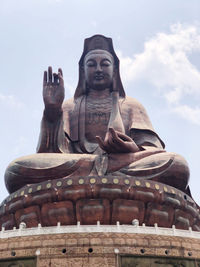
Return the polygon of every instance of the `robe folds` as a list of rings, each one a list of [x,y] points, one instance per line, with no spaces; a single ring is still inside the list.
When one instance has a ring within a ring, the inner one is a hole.
[[[37,151],[39,153],[94,153],[98,146],[98,144],[88,142],[85,138],[85,110],[86,96],[84,95],[75,99],[70,99],[65,101],[62,108],[63,112],[59,119],[54,122],[50,122],[46,119],[44,114],[41,125],[41,131]],[[165,147],[164,143],[156,133],[152,125],[145,109],[136,99],[129,97],[119,98],[119,108],[124,126],[125,130],[125,134],[133,138],[137,145],[142,145],[142,143],[147,143],[151,146],[161,148]]]
[[[133,139],[140,149],[140,151],[133,153],[116,153],[107,154],[99,147],[98,143],[91,143],[85,137],[86,96],[81,96],[75,99],[66,100],[63,105],[61,114],[53,121],[47,119],[47,114],[44,113],[41,125],[41,131],[37,150],[37,154],[27,156],[19,158],[10,163],[5,173],[5,181],[7,189],[11,193],[28,184],[37,183],[58,178],[81,176],[102,176],[106,175],[123,176],[145,179],[149,179],[171,185],[183,191],[189,193],[187,188],[189,177],[189,169],[187,163],[183,157],[174,153],[169,153],[164,150],[164,143],[155,132],[146,112],[143,106],[135,99],[128,97],[119,99],[118,105],[125,133]],[[113,118],[112,114],[113,108],[109,120]]]

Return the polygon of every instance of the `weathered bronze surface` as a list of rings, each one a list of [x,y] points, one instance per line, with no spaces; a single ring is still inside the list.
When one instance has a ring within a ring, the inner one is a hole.
[[[56,179],[71,179],[72,183],[76,177],[90,178],[97,179],[111,177],[130,180],[149,181],[144,193],[129,187],[130,192],[135,191],[127,200],[121,200],[125,197],[115,197],[116,193],[124,187],[113,181],[109,188],[103,189],[102,185],[91,193],[91,184],[87,182],[88,186],[83,189],[81,184],[72,187],[68,183],[69,192],[49,190],[44,197],[38,192],[31,201],[28,195],[22,203],[15,198],[6,213],[2,211],[2,215],[14,217],[18,223],[20,216],[31,213],[31,208],[37,218],[33,224],[37,223],[41,216],[45,216],[48,225],[48,210],[54,210],[52,222],[54,226],[57,220],[61,220],[59,209],[73,217],[62,219],[65,224],[72,224],[79,220],[85,224],[94,222],[100,218],[104,218],[103,223],[115,223],[117,214],[119,220],[129,222],[134,216],[138,218],[140,222],[149,214],[148,222],[155,223],[155,217],[163,223],[166,218],[159,219],[162,213],[167,215],[167,219],[164,224],[171,226],[174,219],[174,212],[170,211],[170,205],[162,206],[163,202],[159,203],[151,199],[157,198],[158,192],[156,188],[148,191],[152,181],[171,186],[191,196],[188,188],[189,170],[187,163],[182,156],[164,151],[164,144],[154,129],[143,106],[135,99],[125,95],[119,72],[119,61],[114,51],[111,39],[100,35],[96,35],[85,40],[84,50],[79,63],[79,81],[73,98],[64,102],[64,83],[62,70],[58,68],[58,73],[53,73],[51,66],[44,73],[43,89],[44,111],[42,120],[40,137],[36,154],[22,157],[11,162],[5,173],[5,179],[6,187],[13,197],[17,190],[29,191],[29,185],[43,183],[50,183]],[[110,199],[115,200],[113,204],[114,213],[110,219]],[[108,192],[106,198],[94,192]],[[48,199],[46,206],[41,207],[45,197]],[[153,211],[157,210],[157,214],[151,220]],[[72,203],[70,195],[75,199]],[[194,222],[187,224],[192,227]],[[55,200],[60,202],[54,205]],[[76,213],[72,212],[76,209]]]

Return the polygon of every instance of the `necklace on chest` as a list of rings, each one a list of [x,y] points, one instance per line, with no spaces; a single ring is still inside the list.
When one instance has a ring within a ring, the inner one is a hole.
[[[110,96],[106,98],[100,99],[94,99],[88,96],[86,100],[86,124],[100,124],[107,125],[109,121],[112,108],[112,100]]]

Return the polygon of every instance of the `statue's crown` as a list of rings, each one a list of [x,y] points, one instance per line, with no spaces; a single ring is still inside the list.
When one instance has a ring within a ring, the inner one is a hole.
[[[95,35],[90,38],[85,39],[85,41],[84,45],[87,51],[86,53],[92,50],[98,49],[105,50],[111,53],[113,49],[112,40],[111,38],[108,38],[101,35]]]
[[[79,64],[82,65],[83,63],[84,58],[87,53],[93,50],[99,49],[104,50],[110,53],[114,57],[115,63],[117,66],[119,61],[115,53],[113,46],[112,39],[104,36],[102,35],[95,35],[93,36],[85,39],[84,44],[83,54],[82,55]]]

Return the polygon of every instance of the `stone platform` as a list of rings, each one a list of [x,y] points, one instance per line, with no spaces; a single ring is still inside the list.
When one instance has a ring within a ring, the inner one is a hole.
[[[6,231],[4,230],[0,232],[0,267],[14,266],[35,267],[45,267],[49,266],[54,267],[87,267],[131,267],[136,266],[140,267],[181,266],[194,267],[200,265],[200,233],[189,230],[179,230],[175,228],[166,228],[141,226],[115,225],[103,225],[83,226],[78,224],[77,226],[60,226],[59,223],[56,227],[41,227],[41,225],[35,228],[22,228]]]
[[[171,228],[174,224],[177,229],[189,229],[190,226],[195,231],[200,231],[200,219],[199,208],[192,198],[187,195],[183,192],[171,186],[149,180],[139,179],[125,176],[121,177],[105,176],[107,177],[80,177],[66,178],[51,180],[41,183],[28,185],[17,191],[4,200],[0,207],[0,227],[4,227],[6,230],[14,227],[18,228],[20,223],[25,222],[27,227],[37,227],[38,223],[44,226],[55,226],[59,222],[63,225],[75,225],[78,221],[83,225],[89,225],[96,224],[97,221],[104,225],[114,224],[118,221],[122,224],[131,224],[134,219],[138,220],[140,225],[144,223],[149,226],[153,226],[156,222],[161,227],[166,227]]]

